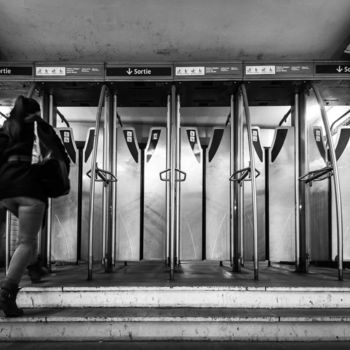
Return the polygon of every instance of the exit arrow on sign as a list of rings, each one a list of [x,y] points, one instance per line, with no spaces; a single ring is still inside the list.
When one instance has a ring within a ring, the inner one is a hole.
[[[315,73],[318,74],[334,74],[339,75],[337,74],[345,75],[349,75],[350,73],[350,61],[349,63],[343,64],[317,64],[316,65]]]
[[[340,74],[343,70],[343,68],[341,66],[337,66],[339,67],[336,69]]]

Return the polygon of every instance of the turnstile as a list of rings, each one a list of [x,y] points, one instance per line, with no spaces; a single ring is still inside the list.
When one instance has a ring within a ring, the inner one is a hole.
[[[115,259],[118,261],[140,261],[140,194],[141,164],[141,155],[136,136],[136,131],[132,128],[117,128],[117,135],[117,206],[115,209],[117,213],[116,246],[116,255]]]
[[[280,127],[275,130],[275,136],[270,150],[269,159],[269,185],[268,189],[269,193],[269,261],[274,262],[295,262],[295,211],[294,207],[295,187],[294,160],[294,127]]]
[[[180,260],[202,260],[202,239],[203,201],[203,156],[197,129],[189,127],[182,127],[180,132],[181,136],[180,167],[181,171],[186,174],[186,180],[180,183]],[[178,173],[178,177],[182,176]]]
[[[88,250],[89,242],[88,238],[89,230],[89,215],[90,193],[90,180],[91,180],[87,174],[91,169],[91,159],[93,148],[93,143],[95,130],[94,128],[90,128],[87,133],[85,145],[83,150],[82,191],[82,220],[81,243],[81,258],[86,261],[88,258]],[[94,219],[93,252],[94,259],[101,261],[103,259],[102,246],[102,197],[103,183],[97,181],[95,191]],[[97,164],[101,166],[103,157],[103,149],[102,144],[98,144],[97,160]],[[100,128],[100,136],[104,131]]]
[[[350,260],[350,216],[345,214],[350,213],[350,183],[348,179],[350,171],[350,146],[349,142],[350,136],[350,126],[343,126],[338,130],[336,148],[335,150],[338,164],[339,176],[342,199],[342,204],[344,216],[343,217],[344,234],[343,238],[344,250],[344,261],[349,262]],[[335,207],[334,190],[332,190],[332,234],[331,241],[332,245],[331,254],[331,260],[338,260],[337,244],[338,242],[337,235],[336,218]]]
[[[144,182],[143,235],[143,259],[148,260],[166,260],[166,183],[162,181],[159,174],[166,169],[166,127],[151,127],[148,140],[144,154]]]
[[[257,220],[258,242],[258,256],[259,260],[265,260],[266,256],[265,237],[265,158],[264,152],[261,144],[260,131],[258,127],[252,127],[252,136],[256,168],[256,185],[257,207]],[[243,259],[246,261],[250,261],[254,260],[253,255],[254,255],[253,246],[253,212],[251,198],[251,185],[248,181],[244,181],[243,185],[244,187],[244,218],[243,241]],[[245,140],[244,145],[244,166],[250,166],[248,147],[248,138],[244,137]]]
[[[78,242],[77,238],[78,222],[78,175],[79,171],[78,166],[78,154],[74,139],[72,128],[58,128],[57,130],[65,147],[71,162],[70,165],[70,172],[69,176],[71,187],[69,194],[56,198],[52,200],[52,209],[51,260],[55,261],[72,262],[77,262],[77,246]]]
[[[205,256],[207,260],[225,261],[230,259],[230,187],[231,185],[229,180],[230,176],[230,127],[213,128],[212,136],[206,154],[206,169],[205,173],[206,179],[206,239],[205,237],[206,247]]]

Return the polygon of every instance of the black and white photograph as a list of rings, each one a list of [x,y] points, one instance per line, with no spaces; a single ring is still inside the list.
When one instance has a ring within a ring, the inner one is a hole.
[[[329,350],[344,350],[350,346],[350,0],[0,0],[0,350],[176,350]]]

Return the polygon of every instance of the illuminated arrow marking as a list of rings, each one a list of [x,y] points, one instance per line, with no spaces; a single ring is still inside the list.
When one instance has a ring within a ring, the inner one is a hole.
[[[341,66],[337,66],[339,67],[336,69],[340,74],[343,70],[343,68]]]

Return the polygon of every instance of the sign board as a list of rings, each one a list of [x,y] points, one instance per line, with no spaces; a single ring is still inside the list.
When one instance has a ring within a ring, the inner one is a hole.
[[[35,66],[35,76],[36,80],[52,80],[59,81],[63,80],[76,81],[87,81],[91,80],[93,81],[97,80],[99,81],[104,80],[104,64],[73,64],[51,63],[37,63]]]
[[[254,63],[245,63],[244,75],[246,79],[256,80],[259,79],[263,80],[286,79],[302,79],[311,78],[313,75],[313,64],[309,62],[296,62],[274,63],[261,63],[258,62]]]
[[[332,77],[336,77],[338,76],[342,78],[346,77],[350,78],[350,62],[316,62],[315,65],[315,76],[326,77],[324,76]]]
[[[173,77],[173,70],[171,65],[107,65],[106,70],[106,80],[111,81],[123,80],[121,81],[129,80],[171,80]]]
[[[1,63],[0,61],[0,80],[33,80],[33,66],[30,64],[25,64],[5,63]]]
[[[178,80],[217,80],[242,79],[242,63],[238,62],[235,63],[203,63],[181,64],[175,65],[175,79]]]

